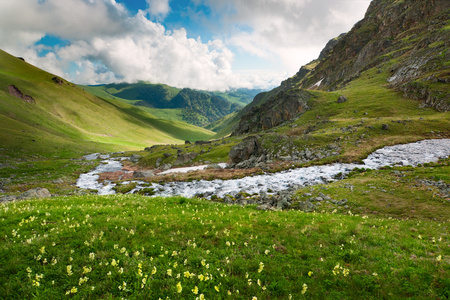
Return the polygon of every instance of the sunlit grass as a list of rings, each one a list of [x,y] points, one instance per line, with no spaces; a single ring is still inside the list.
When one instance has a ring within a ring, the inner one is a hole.
[[[175,299],[253,299],[298,299],[303,297],[316,299],[333,298],[433,298],[446,297],[449,292],[449,222],[387,220],[352,214],[306,214],[298,211],[276,212],[260,212],[251,207],[226,206],[202,200],[178,198],[152,198],[118,195],[114,196],[85,196],[27,201],[0,205],[0,256],[2,260],[0,292],[5,298],[56,298],[71,297],[80,298]]]

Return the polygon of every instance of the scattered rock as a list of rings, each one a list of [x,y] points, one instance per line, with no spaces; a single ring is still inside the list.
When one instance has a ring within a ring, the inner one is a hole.
[[[134,163],[138,163],[139,161],[142,157],[142,156],[137,154],[133,154],[132,156],[131,154],[130,161]]]
[[[17,197],[15,196],[8,195],[0,197],[0,203],[5,202],[9,202],[18,200],[17,199]]]
[[[55,75],[52,79],[52,80],[55,84],[62,85],[64,82],[62,79],[56,76]]]
[[[341,96],[337,99],[337,103],[343,103],[348,101],[347,97],[345,96]]]
[[[382,130],[388,130],[389,129],[389,125],[387,124],[382,124],[382,128],[381,126]]]
[[[153,177],[155,175],[153,171],[134,171],[133,173],[133,177],[136,178],[142,178]]]
[[[315,211],[316,206],[310,202],[308,201],[299,201],[301,202],[297,202],[295,208],[304,212],[311,212]]]
[[[175,162],[174,161],[174,165],[182,165],[187,163],[191,161],[197,157],[200,154],[195,152],[192,152],[184,154],[180,153],[179,153]]]
[[[172,154],[170,153],[163,153],[163,156],[166,158],[168,158],[172,156]]]
[[[222,167],[218,164],[210,164],[205,168],[208,169],[222,169]]]
[[[200,141],[196,141],[195,144],[196,145],[200,145],[211,144],[212,142],[211,141],[207,141],[199,140]]]

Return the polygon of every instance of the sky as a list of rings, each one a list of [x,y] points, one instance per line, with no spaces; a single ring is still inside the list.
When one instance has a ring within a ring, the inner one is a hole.
[[[0,0],[0,49],[24,58],[28,62],[77,84],[95,85],[116,82],[128,82],[147,81],[153,83],[162,83],[181,88],[186,87],[205,90],[227,90],[237,88],[255,88],[270,89],[296,73],[301,66],[315,59],[328,41],[342,33],[350,30],[355,23],[363,18],[371,0]]]

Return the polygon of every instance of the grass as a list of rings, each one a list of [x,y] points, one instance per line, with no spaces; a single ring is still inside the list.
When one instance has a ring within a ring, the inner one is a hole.
[[[111,196],[77,196],[4,204],[0,205],[0,256],[2,260],[0,292],[5,299],[44,298],[100,298],[155,299],[168,297],[172,299],[196,298],[203,294],[206,299],[292,299],[307,298],[313,299],[410,298],[423,299],[448,297],[450,292],[449,272],[450,242],[448,220],[443,221],[386,219],[362,215],[323,213],[306,214],[298,211],[268,212],[257,211],[252,207],[229,206],[202,200],[179,198],[152,198],[129,195]]]
[[[129,150],[142,149],[153,144],[166,143],[182,143],[186,139],[198,140],[210,138],[214,133],[207,130],[180,122],[161,120],[150,114],[117,99],[103,99],[93,95],[74,85],[65,81],[60,85],[51,80],[54,76],[30,65],[2,51],[0,55],[0,137],[2,141],[2,152],[11,156],[29,156],[34,155],[74,157],[86,152]],[[8,94],[8,85],[15,85],[26,95],[31,95],[37,103],[31,104]]]

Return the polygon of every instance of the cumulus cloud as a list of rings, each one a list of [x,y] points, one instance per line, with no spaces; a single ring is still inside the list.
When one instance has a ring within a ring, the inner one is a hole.
[[[196,0],[197,3],[207,5],[217,12],[223,14],[223,21],[229,32],[229,38],[228,42],[244,50],[260,57],[278,59],[285,69],[291,72],[295,71],[302,65],[317,57],[327,41],[351,29],[352,25],[362,18],[371,0],[241,0]]]
[[[69,0],[65,1],[49,0],[38,2],[33,0],[1,2],[0,7],[0,47],[19,56],[23,56],[30,62],[75,82],[83,84],[97,84],[116,81],[134,82],[142,80],[158,83],[164,83],[178,87],[187,87],[210,90],[223,90],[235,86],[249,85],[249,81],[241,81],[231,70],[233,54],[220,39],[204,42],[199,39],[188,38],[185,28],[168,32],[161,24],[149,20],[146,12],[141,10],[135,15],[130,15],[123,6],[112,0]],[[71,41],[67,46],[57,46],[44,56],[38,55],[43,46],[36,46],[36,42],[48,34]],[[150,9],[160,14],[169,11],[164,8],[168,1],[150,1]],[[19,20],[18,16],[23,16],[23,20]]]
[[[121,4],[113,0],[21,0],[17,1],[0,1],[0,48],[15,55],[24,57],[30,63],[80,84],[95,84],[124,81],[133,82],[141,80],[181,87],[211,90],[222,90],[235,87],[266,88],[279,84],[288,74],[292,74],[303,64],[316,57],[327,41],[340,33],[348,30],[357,19],[361,18],[370,0],[193,0],[189,10],[195,14],[199,4],[210,6],[211,14],[202,15],[222,30],[216,34],[217,38],[206,41],[189,38],[184,28],[169,31],[160,23],[171,11],[169,0],[147,0],[148,9],[132,14]],[[235,57],[231,50],[234,46],[246,52],[272,61],[280,66],[277,72],[265,72],[258,70],[243,72],[232,71]],[[66,45],[46,46],[40,45],[39,41],[48,34],[68,41]]]

